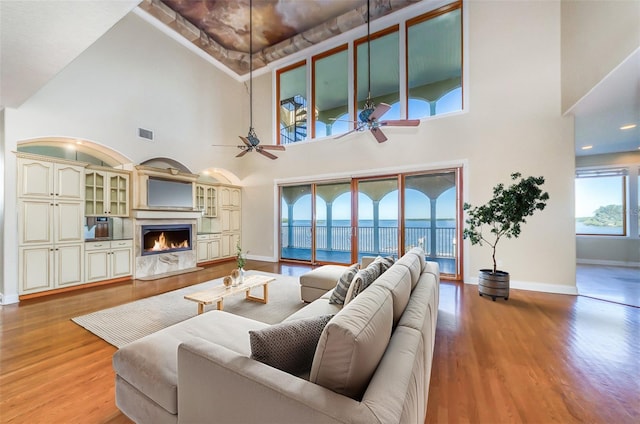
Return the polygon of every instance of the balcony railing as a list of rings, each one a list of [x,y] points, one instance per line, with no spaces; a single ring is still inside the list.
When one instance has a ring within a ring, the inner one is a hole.
[[[405,232],[405,250],[414,246],[422,246],[428,256],[455,258],[455,241],[456,227],[436,227],[435,246],[431,237],[431,228],[425,227],[406,227]],[[359,252],[378,253],[398,253],[398,227],[374,227],[358,227]],[[326,226],[316,226],[316,249],[351,252],[351,226],[332,226],[329,234]],[[286,224],[281,226],[281,242],[283,248],[311,249],[311,225],[296,225],[290,226]]]

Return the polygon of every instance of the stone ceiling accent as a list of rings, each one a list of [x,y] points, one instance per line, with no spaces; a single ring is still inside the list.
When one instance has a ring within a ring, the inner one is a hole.
[[[255,0],[253,6],[253,70],[260,69],[268,64],[367,23],[367,0]],[[142,0],[140,7],[239,75],[249,73],[249,0]],[[371,0],[371,21],[415,3],[422,0]]]

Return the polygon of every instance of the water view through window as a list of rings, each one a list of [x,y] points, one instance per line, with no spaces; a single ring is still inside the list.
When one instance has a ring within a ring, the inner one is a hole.
[[[424,250],[428,260],[438,261],[443,273],[459,276],[459,238],[458,224],[459,209],[457,192],[458,170],[394,176],[382,178],[365,178],[335,182],[286,186],[280,188],[281,213],[280,258],[316,263],[332,263],[347,264],[362,260],[363,256],[391,256],[398,258],[413,247],[418,246]]]

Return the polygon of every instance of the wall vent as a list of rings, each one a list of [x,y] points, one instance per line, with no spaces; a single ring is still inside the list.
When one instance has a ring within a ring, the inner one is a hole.
[[[139,128],[138,129],[138,135],[141,139],[142,138],[150,140],[153,140],[153,131],[147,129]]]

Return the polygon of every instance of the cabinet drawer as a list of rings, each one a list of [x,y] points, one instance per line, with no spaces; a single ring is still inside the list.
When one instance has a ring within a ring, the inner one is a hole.
[[[117,248],[129,247],[133,247],[133,240],[129,239],[130,240],[119,240],[111,241],[111,247],[112,249]]]
[[[210,234],[201,234],[197,235],[197,241],[205,240],[209,240],[211,236]]]
[[[92,250],[97,250],[110,249],[110,241],[105,241],[85,242],[85,251]]]

